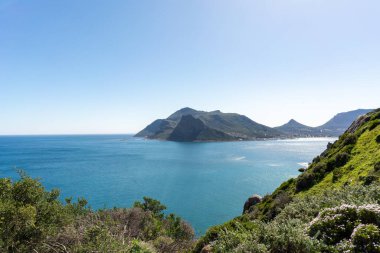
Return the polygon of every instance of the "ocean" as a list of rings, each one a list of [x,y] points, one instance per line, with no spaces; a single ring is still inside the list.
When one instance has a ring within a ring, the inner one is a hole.
[[[19,178],[17,170],[22,168],[29,176],[39,179],[47,189],[57,188],[61,190],[61,199],[72,196],[73,198],[84,197],[93,209],[132,206],[134,202],[148,196],[157,199],[167,206],[167,213],[174,213],[191,223],[198,235],[202,234],[211,226],[225,222],[232,218],[241,214],[245,200],[252,194],[264,195],[270,193],[284,181],[299,174],[298,169],[305,166],[325,149],[328,142],[334,142],[334,138],[312,138],[280,140],[196,143],[182,143],[141,139],[128,135],[74,135],[70,136],[0,136],[0,177]]]

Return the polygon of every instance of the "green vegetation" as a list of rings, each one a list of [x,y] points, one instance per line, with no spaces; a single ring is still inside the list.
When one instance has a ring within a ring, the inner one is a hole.
[[[141,252],[180,252],[188,250],[192,247],[194,236],[193,229],[180,218],[173,214],[166,215],[162,212],[167,208],[158,201],[145,197],[143,202],[136,202],[133,208],[127,209],[122,208],[94,211],[87,207],[87,203],[84,199],[80,199],[74,204],[70,198],[66,199],[66,204],[62,204],[58,199],[59,195],[59,190],[46,191],[39,181],[22,174],[21,179],[15,182],[6,178],[0,179],[0,252],[36,252],[40,253],[55,252]]]
[[[276,252],[280,253],[309,252],[343,252],[336,249],[345,247],[353,250],[347,252],[362,252],[363,245],[378,245],[376,234],[379,229],[380,223],[380,184],[373,184],[369,186],[347,186],[339,190],[327,191],[317,195],[299,196],[289,203],[270,221],[265,221],[258,219],[253,219],[247,214],[222,225],[211,228],[198,242],[194,251],[199,253],[205,245],[211,245],[213,252]],[[355,231],[365,225],[374,225],[368,229],[369,236],[363,236],[359,239]],[[350,240],[351,236],[357,240]],[[380,251],[366,251],[370,252],[380,252]]]
[[[271,194],[263,197],[260,203],[251,207],[248,212],[224,224],[210,228],[207,232],[196,244],[193,252],[200,252],[205,246],[211,252],[372,252],[380,252],[379,236],[380,224],[380,147],[378,139],[380,134],[380,108],[361,117],[334,143],[329,143],[326,150],[319,156],[315,158],[308,168],[301,173],[297,178],[293,178],[285,182]]]

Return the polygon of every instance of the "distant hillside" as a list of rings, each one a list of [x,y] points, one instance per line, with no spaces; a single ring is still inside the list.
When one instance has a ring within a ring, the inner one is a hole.
[[[158,139],[178,141],[220,141],[245,140],[285,137],[284,134],[277,130],[263,125],[253,121],[246,116],[233,113],[223,113],[219,111],[210,111],[212,112],[199,111],[189,108],[184,108],[177,111],[165,119],[158,119],[136,134],[136,137],[144,137],[152,139]]]
[[[198,242],[193,252],[278,252],[285,253],[302,252],[306,253],[311,252],[380,252],[380,176],[380,108],[357,118],[339,139],[333,143],[329,143],[326,150],[314,159],[306,170],[300,170],[301,174],[296,178],[292,178],[282,184],[271,194],[262,197],[255,195],[249,198],[244,206],[244,214],[224,224],[210,228],[207,232]],[[338,114],[332,122],[343,122],[346,114]],[[295,122],[290,122],[289,126],[301,127]],[[330,124],[335,128],[340,126]]]
[[[314,136],[312,137],[319,136],[323,136],[323,135],[319,129],[307,126],[302,124],[298,122],[293,119],[292,118],[289,122],[281,126],[274,128],[292,137],[307,137]]]
[[[308,137],[331,136],[335,136],[337,137],[344,133],[351,123],[355,120],[360,116],[370,112],[373,109],[359,109],[357,110],[340,113],[336,115],[326,123],[320,126],[316,127],[310,127],[302,124],[298,122],[293,119],[287,123],[281,126],[274,128],[292,137]]]
[[[330,136],[339,136],[347,129],[352,122],[360,116],[372,110],[362,109],[337,114],[330,120],[321,126],[317,127],[309,127],[298,122],[293,119],[281,126],[273,128],[260,124],[243,115],[232,113],[222,113],[220,110],[208,112],[195,110],[187,107],[179,110],[172,114],[167,119],[157,119],[134,136],[139,137],[143,137],[152,139],[156,139],[176,141],[221,141],[244,140],[249,140],[271,138],[313,137]]]
[[[327,135],[336,136],[343,134],[346,129],[350,126],[350,124],[360,116],[370,112],[374,109],[359,109],[353,111],[343,112],[336,115],[334,117],[324,124],[316,128],[318,129],[323,133]]]

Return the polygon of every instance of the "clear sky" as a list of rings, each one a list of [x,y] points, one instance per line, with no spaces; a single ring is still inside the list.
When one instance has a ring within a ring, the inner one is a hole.
[[[355,109],[380,107],[380,0],[193,0],[189,1],[169,0],[32,0],[0,0],[0,134],[135,133],[156,118],[164,118],[176,110],[186,106],[202,110],[217,110],[241,113],[260,123],[272,126],[280,125],[292,118],[312,126],[321,125],[336,113]]]

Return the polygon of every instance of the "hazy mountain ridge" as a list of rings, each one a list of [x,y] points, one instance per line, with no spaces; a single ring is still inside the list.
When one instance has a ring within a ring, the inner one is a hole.
[[[344,112],[336,114],[335,116],[324,124],[320,126],[316,127],[312,127],[302,124],[298,122],[293,119],[287,123],[281,126],[276,127],[274,128],[278,130],[293,137],[322,137],[326,136],[333,137],[337,137],[344,133],[344,132],[350,125],[350,124],[360,116],[370,112],[374,109],[358,109],[352,111]]]
[[[312,137],[320,136],[324,136],[322,132],[317,128],[310,127],[302,124],[298,122],[293,119],[292,118],[289,122],[281,126],[274,128],[292,137],[303,137],[314,136]]]

